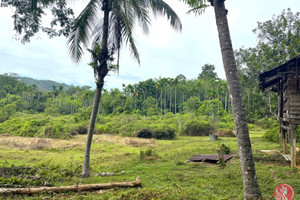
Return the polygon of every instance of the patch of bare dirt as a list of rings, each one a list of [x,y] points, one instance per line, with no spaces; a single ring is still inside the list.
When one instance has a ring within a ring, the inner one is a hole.
[[[15,148],[23,150],[29,149],[30,150],[41,150],[47,148],[52,148],[67,149],[72,148],[78,146],[85,146],[85,141],[86,135],[79,135],[70,140],[53,139],[47,138],[37,138],[25,137],[6,135],[0,135],[0,147],[2,146],[6,148]],[[106,142],[114,144],[120,144],[130,146],[139,147],[144,146],[148,147],[155,146],[156,144],[154,139],[148,139],[136,138],[117,136],[104,134],[102,135],[95,135],[93,142],[96,143]]]
[[[94,141],[95,143],[99,143],[104,141],[109,143],[116,144],[118,143],[121,144],[129,146],[139,147],[144,146],[148,147],[155,146],[156,144],[154,139],[147,139],[131,137],[115,136],[113,135],[103,134],[101,135],[96,135]]]

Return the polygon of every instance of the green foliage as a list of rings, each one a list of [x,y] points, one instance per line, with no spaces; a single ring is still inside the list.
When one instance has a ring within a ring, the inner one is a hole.
[[[33,137],[38,136],[38,137],[61,138],[68,138],[73,137],[73,135],[80,132],[81,133],[79,129],[87,126],[80,124],[76,124],[72,118],[66,117],[54,117],[46,116],[42,114],[37,115],[19,114],[19,115],[4,122],[0,124],[0,133],[4,134],[4,133],[21,136]]]
[[[144,151],[140,151],[139,158],[140,160],[144,160],[146,156]]]
[[[167,127],[159,126],[161,127],[156,126],[153,128],[147,129],[143,129],[139,131],[135,134],[136,137],[143,138],[147,138],[164,139],[174,139],[176,135],[175,134],[175,130]]]
[[[58,87],[62,86],[64,91],[70,88],[72,86],[63,83],[59,83],[54,81],[48,80],[37,80],[32,78],[26,77],[18,77],[18,81],[19,80],[24,83],[28,85],[36,85],[37,89],[41,91],[51,91],[53,88],[54,85],[56,88],[60,88]]]
[[[141,150],[139,155],[139,159],[142,161],[146,161],[145,160],[149,161],[156,160],[159,156],[154,152],[152,148],[149,148],[145,150],[146,151]]]
[[[262,22],[258,22],[257,27],[254,32],[257,36],[258,43],[255,47],[238,49],[235,54],[240,76],[243,100],[247,116],[247,120],[253,123],[262,118],[270,117],[276,114],[277,100],[277,93],[262,93],[259,87],[258,78],[261,73],[265,71],[270,70],[286,62],[300,53],[300,32],[299,28],[300,20],[300,12],[293,13],[291,9],[287,9],[282,11],[279,15],[274,15],[272,19]]]
[[[50,0],[48,1],[39,1],[41,0],[27,1],[17,0],[11,1],[7,0],[3,0],[0,6],[9,6],[13,7],[14,13],[13,15],[14,23],[13,23],[16,34],[20,35],[22,43],[30,42],[30,38],[42,31],[46,33],[51,37],[63,35],[65,36],[69,35],[73,22],[74,14],[72,9],[68,7],[65,0],[56,1],[54,2]],[[41,23],[44,15],[46,15],[46,10],[51,6],[51,13],[53,17],[50,23],[46,28],[43,23]]]
[[[219,119],[217,123],[217,127],[222,130],[225,129],[234,130],[235,128],[234,119],[233,121],[233,116],[231,115],[225,115],[220,118]]]
[[[200,163],[184,163],[189,158],[198,154],[217,154],[216,150],[223,143],[230,148],[231,154],[238,155],[237,138],[223,138],[218,142],[211,143],[207,137],[192,137],[180,136],[175,140],[157,140],[137,146],[125,142],[128,138],[110,135],[94,135],[94,142],[90,153],[94,158],[91,163],[91,177],[83,179],[80,177],[82,156],[86,137],[81,135],[73,139],[67,140],[52,140],[51,146],[45,148],[35,149],[23,145],[21,150],[19,145],[32,138],[26,138],[22,141],[11,138],[12,143],[6,143],[0,142],[1,154],[0,167],[14,168],[28,167],[36,170],[41,178],[39,182],[30,182],[30,185],[43,186],[46,179],[50,185],[57,186],[116,182],[127,181],[134,181],[136,176],[140,176],[143,188],[128,188],[108,191],[100,195],[96,193],[66,193],[50,194],[44,193],[39,195],[23,196],[21,198],[30,199],[106,199],[115,200],[124,199],[163,199],[167,200],[182,199],[226,199],[243,199],[243,185],[239,159],[235,155],[222,169],[217,165],[208,165]],[[277,161],[256,162],[256,170],[259,183],[264,199],[273,199],[275,187],[282,182],[288,182],[294,189],[299,194],[299,183],[300,175],[297,170],[291,169],[288,163]],[[268,141],[262,138],[263,130],[255,130],[250,133],[254,157],[261,156],[260,150],[267,149],[281,150],[279,144]],[[31,180],[31,176],[24,168],[23,179],[20,171],[9,180],[0,180],[4,184],[10,184],[15,181],[14,186],[22,184],[22,180]],[[115,173],[114,176],[101,177],[95,175],[103,171]],[[21,196],[7,196],[6,199],[17,199]],[[152,149],[149,157],[145,156],[147,149]],[[144,154],[143,160],[139,158],[141,150]],[[269,155],[263,155],[265,159],[273,158]],[[180,116],[185,120],[192,116]],[[55,143],[60,144],[54,148]],[[126,173],[121,174],[122,170]],[[125,121],[130,119],[121,119]]]
[[[220,147],[221,151],[222,149],[223,154],[230,154],[231,150],[230,152],[230,147],[229,147],[222,143],[222,145]]]
[[[279,142],[279,126],[277,125],[273,126],[275,127],[270,128],[267,130],[266,131],[264,135],[264,139],[265,138],[270,141],[275,142]]]
[[[267,129],[264,134],[264,138],[268,140],[269,141],[278,143],[279,141],[279,127],[278,123],[275,123]],[[300,142],[300,127],[297,128],[296,142]]]
[[[0,172],[1,176],[0,181],[0,186],[18,187],[39,186],[52,186],[66,181],[70,181],[73,177],[79,177],[81,168],[79,164],[70,163],[66,166],[58,165],[52,165],[49,163],[43,163],[35,166],[26,166],[28,167],[20,166],[17,167],[13,165],[9,167],[10,166],[0,166]]]
[[[217,73],[215,71],[215,66],[210,64],[204,64],[206,65],[202,66],[202,72],[198,75],[198,79],[202,79],[209,80],[213,79],[214,80],[218,79]]]
[[[194,96],[190,97],[185,103],[184,101],[184,108],[185,112],[191,112],[196,114],[197,112],[197,111],[201,105],[201,102],[198,97]]]
[[[278,127],[278,122],[275,117],[272,117],[268,118],[263,118],[256,120],[255,126],[256,125],[264,129],[268,129],[273,127],[277,125]]]
[[[218,99],[214,99],[212,100],[207,100],[203,101],[202,105],[199,107],[198,112],[199,114],[204,115],[211,116],[213,117],[218,115],[219,116],[225,115],[226,112],[224,111],[222,103]]]
[[[214,129],[211,123],[212,122],[196,119],[198,120],[193,120],[187,121],[183,124],[180,135],[193,136],[207,136],[211,133],[212,133]]]
[[[219,120],[214,122],[214,126],[211,119],[204,116],[197,116],[190,114],[186,114],[184,115],[168,113],[168,114],[161,116],[157,115],[149,117],[138,115],[128,115],[124,114],[116,116],[113,115],[107,116],[100,115],[96,124],[96,132],[102,134],[102,133],[111,134],[117,134],[127,136],[135,136],[145,138],[168,139],[172,139],[179,135],[196,136],[207,135],[215,130],[219,127],[226,129],[231,133],[234,128],[234,124],[231,116],[225,116]]]

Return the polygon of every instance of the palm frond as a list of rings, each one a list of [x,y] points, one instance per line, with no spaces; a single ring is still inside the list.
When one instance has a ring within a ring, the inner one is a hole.
[[[183,2],[184,2],[190,6],[192,8],[186,13],[188,14],[192,13],[192,12],[196,14],[196,15],[200,15],[206,10],[204,9],[210,6],[207,3],[211,0],[183,0]]]
[[[169,21],[170,21],[170,25],[176,30],[180,30],[182,29],[182,25],[180,19],[172,8],[166,3],[162,0],[145,0],[150,6],[154,14],[166,15]]]
[[[120,11],[119,9],[113,9],[111,14],[110,21],[111,26],[110,29],[111,36],[110,34],[109,42],[110,52],[114,52],[117,51],[117,72],[119,72],[120,51],[120,47],[121,49],[123,39],[122,36],[121,18]]]
[[[68,40],[68,43],[70,55],[75,62],[79,62],[83,54],[83,50],[82,45],[87,46],[91,35],[91,33],[98,19],[97,11],[101,8],[101,1],[99,0],[91,0],[85,8],[75,20],[74,26]]]
[[[194,15],[200,15],[204,13],[205,12],[205,8],[209,7],[209,5],[205,4],[198,6],[191,9],[187,12],[187,14],[191,14],[192,12],[196,14]]]
[[[147,9],[147,4],[143,1],[129,0],[132,2],[130,2],[138,20],[140,26],[145,34],[148,34],[149,32],[149,25],[151,25],[150,18]]]
[[[124,38],[125,43],[130,45],[129,46],[133,57],[140,65],[140,60],[138,51],[136,47],[134,37],[133,39],[133,34],[134,26],[137,14],[136,16],[136,12],[138,12],[130,6],[132,6],[131,2],[133,1],[129,0],[125,0],[123,1],[122,2],[122,8],[124,9],[119,10],[119,21],[121,29],[122,38]]]
[[[101,31],[103,28],[103,18],[101,19],[99,19],[97,24],[94,26],[91,34],[91,38],[93,38],[92,43],[91,41],[92,49],[96,46],[94,45],[100,45],[101,43],[103,32]]]
[[[133,39],[132,34],[128,39],[128,40],[130,47],[132,56],[135,58],[138,63],[139,65],[140,63],[140,59],[138,51],[136,47],[134,37]]]

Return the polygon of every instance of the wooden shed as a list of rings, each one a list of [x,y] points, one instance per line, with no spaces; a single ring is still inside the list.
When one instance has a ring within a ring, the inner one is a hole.
[[[279,133],[279,137],[280,143],[283,148],[283,154],[287,155],[287,141],[289,141],[290,147],[290,151],[291,167],[296,167],[296,129],[298,124],[300,124],[300,54],[287,62],[273,69],[260,74],[259,78],[262,91],[270,91],[277,92],[278,98],[278,107]]]

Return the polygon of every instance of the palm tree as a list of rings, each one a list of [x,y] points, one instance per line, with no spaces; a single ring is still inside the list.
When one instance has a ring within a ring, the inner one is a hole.
[[[240,160],[243,179],[244,191],[244,199],[261,199],[261,193],[258,184],[255,169],[255,165],[249,136],[249,132],[246,120],[246,116],[242,100],[240,84],[237,68],[234,56],[228,24],[227,17],[227,12],[228,12],[225,8],[224,0],[183,0],[187,3],[192,7],[191,11],[201,14],[205,8],[209,6],[207,3],[208,1],[214,8],[220,44],[223,61],[224,68],[228,85],[230,95],[232,103],[232,107],[237,134],[238,143]]]
[[[69,37],[69,49],[71,56],[75,62],[79,62],[83,53],[83,45],[87,47],[91,41],[91,49],[88,49],[92,56],[92,61],[90,64],[94,71],[96,86],[96,90],[88,131],[83,166],[82,176],[87,178],[90,174],[89,170],[90,152],[91,144],[98,110],[101,97],[101,94],[104,83],[104,79],[110,70],[119,69],[119,62],[120,50],[122,43],[128,44],[134,58],[140,64],[139,54],[137,50],[133,36],[133,29],[135,24],[139,24],[145,33],[148,33],[150,24],[149,11],[152,10],[154,14],[166,15],[172,27],[180,31],[182,27],[179,19],[175,12],[162,0],[90,0],[88,4],[76,19],[73,29]],[[117,57],[117,65],[112,64],[115,54]]]

